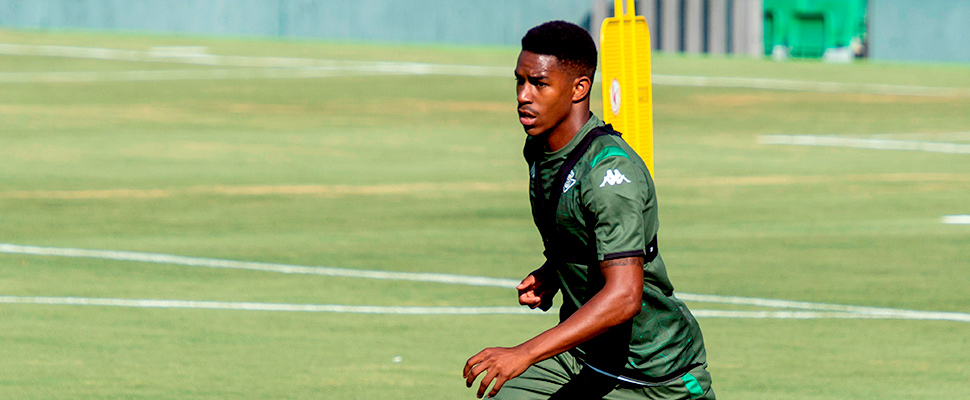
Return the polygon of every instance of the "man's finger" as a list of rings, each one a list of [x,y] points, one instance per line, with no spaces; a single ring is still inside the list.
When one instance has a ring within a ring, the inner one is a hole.
[[[483,377],[478,390],[477,395],[478,398],[482,398],[484,395],[488,387],[491,382],[495,377],[496,373],[492,371],[488,371],[488,373]]]
[[[521,305],[528,305],[532,307],[537,306],[540,301],[542,299],[531,292],[526,292],[519,296],[519,301]]]
[[[525,278],[521,281],[519,285],[517,285],[516,289],[521,291],[526,289],[534,285],[535,283],[535,276],[530,274]]]
[[[479,363],[472,368],[466,378],[466,387],[470,388],[479,374],[488,369],[483,363]],[[484,377],[483,380],[484,382]]]
[[[482,354],[485,351],[483,350],[478,353],[467,360],[463,370],[462,376],[467,378],[472,367],[479,363],[483,359]]]
[[[489,392],[488,397],[494,397],[502,387],[507,380],[501,376],[499,376],[495,378],[495,383],[491,391]]]

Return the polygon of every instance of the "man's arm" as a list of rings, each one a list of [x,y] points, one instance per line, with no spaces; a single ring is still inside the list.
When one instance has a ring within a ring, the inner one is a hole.
[[[470,387],[479,374],[486,372],[482,380],[477,394],[481,399],[492,380],[496,382],[488,395],[493,396],[499,391],[505,382],[521,374],[531,365],[577,346],[601,333],[634,317],[640,312],[643,286],[643,260],[640,256],[601,261],[600,266],[605,283],[603,288],[566,320],[532,339],[512,348],[487,348],[472,357],[467,361],[463,371],[467,386]]]

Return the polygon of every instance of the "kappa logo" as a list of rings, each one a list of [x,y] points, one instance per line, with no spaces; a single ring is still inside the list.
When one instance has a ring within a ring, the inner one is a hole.
[[[565,193],[572,187],[577,183],[574,171],[571,170],[563,186],[563,188],[562,192]]]
[[[603,181],[599,187],[603,187],[608,184],[612,186],[624,183],[632,182],[627,178],[617,169],[608,169],[604,177]]]

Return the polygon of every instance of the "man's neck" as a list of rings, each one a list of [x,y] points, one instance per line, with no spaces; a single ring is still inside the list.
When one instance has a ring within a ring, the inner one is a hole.
[[[557,151],[566,146],[586,123],[592,115],[587,106],[583,112],[577,112],[572,114],[566,118],[554,129],[549,133],[546,139],[546,150],[552,152]]]

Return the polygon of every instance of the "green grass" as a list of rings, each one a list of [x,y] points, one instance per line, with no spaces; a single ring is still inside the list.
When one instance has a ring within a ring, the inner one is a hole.
[[[387,76],[326,78],[19,84],[0,82],[0,243],[137,251],[289,264],[519,278],[541,263],[540,242],[528,208],[511,72],[516,48],[412,46],[0,30],[0,42],[148,50],[155,46],[205,46],[214,54],[357,60],[383,60],[509,66],[509,77]],[[970,312],[967,285],[970,280],[970,227],[940,224],[942,215],[970,214],[970,157],[963,155],[833,148],[759,145],[759,134],[808,134],[865,137],[871,135],[970,131],[970,97],[922,97],[655,86],[656,175],[661,215],[661,247],[673,282],[680,292],[769,298],[934,311]],[[401,316],[0,304],[0,397],[34,399],[388,398],[439,399],[474,398],[459,376],[464,360],[485,346],[514,345],[555,324],[556,316]],[[970,356],[966,323],[904,320],[769,320],[701,318],[717,393],[725,399],[925,399],[970,397]],[[0,254],[0,295],[402,306],[512,306],[515,294],[505,289],[198,268],[160,264]],[[844,65],[655,54],[654,73],[970,88],[970,67],[866,62]],[[0,73],[201,69],[206,66],[0,55]],[[692,309],[762,309],[691,302]],[[945,140],[929,135],[910,139],[967,143],[967,135]],[[603,109],[597,89],[593,110]]]

